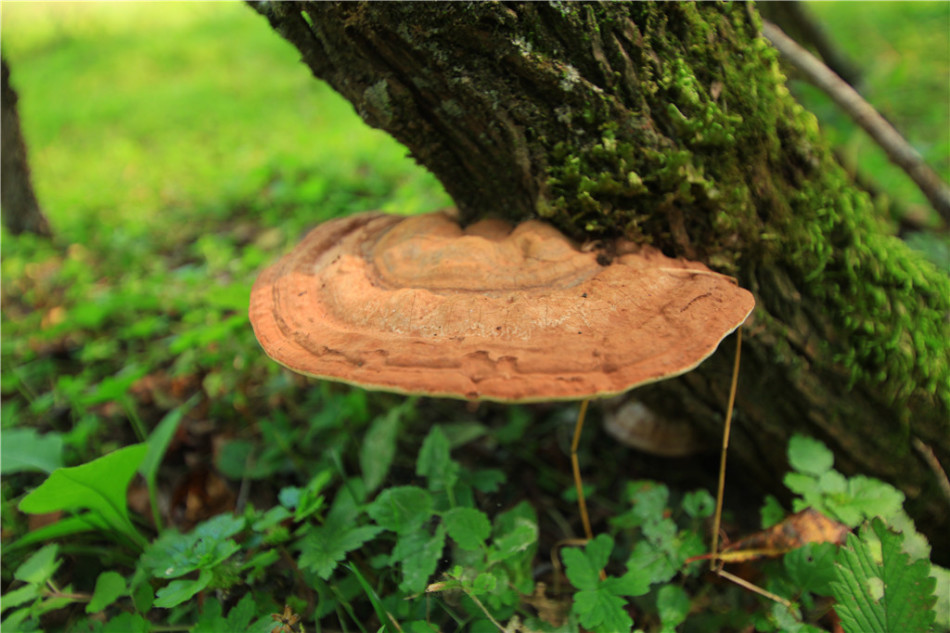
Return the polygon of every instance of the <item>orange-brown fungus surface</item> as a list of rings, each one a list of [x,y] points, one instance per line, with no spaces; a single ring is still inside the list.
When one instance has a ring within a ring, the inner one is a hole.
[[[532,220],[515,226],[496,220],[481,221],[462,230],[448,211],[408,217],[371,212],[326,222],[313,230],[295,249],[263,273],[253,287],[249,315],[258,339],[268,355],[288,368],[307,375],[395,392],[503,401],[543,401],[605,396],[691,370],[714,351],[720,341],[744,321],[755,305],[751,294],[699,264],[666,257],[654,249],[617,242],[606,251],[585,251],[548,224]]]

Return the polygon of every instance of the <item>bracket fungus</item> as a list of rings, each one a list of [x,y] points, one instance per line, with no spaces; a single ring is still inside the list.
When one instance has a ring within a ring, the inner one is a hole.
[[[713,352],[722,339],[743,323],[755,304],[751,294],[725,276],[714,273],[701,264],[666,257],[656,249],[619,240],[587,252],[547,223],[529,220],[514,227],[500,220],[484,220],[461,229],[449,210],[414,217],[368,212],[325,222],[309,233],[300,245],[259,276],[251,294],[250,319],[260,344],[270,357],[296,372],[374,389],[431,396],[510,402],[529,402],[582,399],[620,394],[637,386],[689,372]]]
[[[570,449],[581,517],[587,538],[592,538],[576,453],[589,399],[620,394],[635,387],[688,372],[713,353],[722,339],[741,325],[754,307],[754,297],[727,277],[696,263],[667,257],[654,248],[616,239],[598,249],[582,249],[552,226],[535,220],[513,226],[501,220],[483,220],[462,229],[450,210],[416,216],[400,216],[369,212],[329,221],[312,230],[294,250],[262,273],[252,289],[249,315],[258,340],[270,358],[299,373],[375,389],[411,394],[507,402],[583,400]]]

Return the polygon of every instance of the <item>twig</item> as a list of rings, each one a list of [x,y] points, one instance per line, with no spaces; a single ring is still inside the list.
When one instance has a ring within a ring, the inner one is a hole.
[[[913,443],[914,447],[921,455],[933,472],[938,482],[940,489],[948,501],[950,501],[950,479],[937,458],[932,448],[918,438],[914,438]]]
[[[763,21],[762,33],[788,61],[825,92],[860,126],[880,145],[893,163],[905,171],[915,183],[941,217],[950,224],[950,188],[942,181],[935,171],[925,163],[920,155],[891,124],[887,121],[855,90],[818,59],[790,38],[777,26],[767,21]]]

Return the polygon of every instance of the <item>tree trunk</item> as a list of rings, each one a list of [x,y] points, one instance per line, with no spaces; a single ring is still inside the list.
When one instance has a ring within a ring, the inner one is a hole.
[[[941,497],[935,473],[912,446],[915,438],[932,448],[941,462],[950,464],[950,361],[948,357],[950,285],[946,276],[909,250],[874,216],[870,198],[850,182],[821,138],[814,118],[789,96],[772,48],[759,35],[759,19],[745,3],[303,3],[252,3],[299,52],[312,71],[351,101],[366,123],[387,131],[407,146],[416,160],[439,178],[467,220],[495,214],[516,220],[541,216],[580,240],[623,234],[734,276],[757,296],[757,308],[747,324],[732,454],[767,486],[779,489],[788,437],[797,432],[818,437],[836,451],[838,469],[882,477],[907,493],[909,510],[934,544],[936,560],[948,560],[948,542],[934,537],[950,527],[947,499]],[[724,350],[689,375],[638,391],[637,396],[668,417],[693,420],[714,447],[719,436],[732,356]]]
[[[0,60],[0,129],[0,188],[0,206],[3,210],[2,219],[5,226],[14,234],[30,232],[45,236],[51,236],[50,227],[38,204],[32,185],[25,143],[22,135],[17,108],[17,96],[9,81],[10,72],[6,60]]]

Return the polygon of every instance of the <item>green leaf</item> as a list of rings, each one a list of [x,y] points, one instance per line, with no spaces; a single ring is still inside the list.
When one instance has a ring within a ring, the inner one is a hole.
[[[442,516],[449,536],[464,550],[476,550],[480,548],[491,533],[491,524],[487,516],[482,512],[473,508],[458,507],[448,511]]]
[[[203,569],[200,573],[198,578],[193,580],[175,580],[157,591],[154,606],[162,608],[170,608],[178,605],[188,600],[208,586],[213,577],[213,572],[209,569]]]
[[[445,543],[445,527],[440,524],[433,536],[426,531],[421,529],[408,532],[400,535],[391,555],[391,561],[399,564],[403,574],[403,582],[400,588],[409,593],[418,593],[424,590],[428,580],[435,571]]]
[[[366,489],[371,492],[381,485],[389,471],[396,451],[396,442],[399,432],[401,419],[403,411],[402,407],[395,407],[382,416],[376,418],[365,435],[360,450],[359,458],[361,470],[363,474]]]
[[[650,588],[649,578],[638,569],[630,569],[622,577],[608,577],[601,583],[601,587],[608,590],[617,595],[624,596],[640,596],[646,594]]]
[[[245,518],[222,514],[200,524],[188,534],[181,534],[173,530],[165,530],[143,553],[140,560],[142,568],[159,578],[177,578],[199,569],[210,569],[220,564],[240,549],[236,542],[229,538],[242,530],[246,522]]]
[[[14,574],[15,578],[26,583],[40,585],[45,584],[47,580],[51,578],[60,564],[56,559],[58,552],[58,544],[50,544],[40,549],[18,567]]]
[[[652,584],[666,582],[674,577],[678,569],[678,565],[674,563],[669,554],[648,541],[640,539],[635,546],[627,562],[628,569],[638,570]]]
[[[251,593],[247,593],[237,604],[232,607],[228,613],[226,620],[227,625],[226,630],[231,631],[245,631],[249,626],[257,611],[257,607]]]
[[[577,548],[565,549],[562,553],[566,575],[573,586],[581,590],[593,590],[600,584],[600,571],[605,567],[614,544],[612,538],[606,534],[600,534],[586,545],[582,550]]]
[[[129,484],[145,455],[147,448],[146,444],[136,444],[118,450],[81,466],[57,469],[47,479],[20,502],[19,509],[26,513],[41,514],[64,510],[88,509],[96,512],[115,530],[125,535],[138,545],[144,546],[147,542],[138,532],[129,519],[126,501],[126,492]]]
[[[678,625],[685,621],[690,609],[690,600],[685,590],[677,585],[665,585],[657,592],[657,607],[661,621],[663,633],[669,633],[674,631]]]
[[[162,524],[158,509],[156,481],[158,470],[173,436],[179,425],[183,416],[197,401],[197,397],[192,397],[187,403],[174,409],[162,418],[147,440],[147,452],[138,470],[146,480],[153,513],[153,518],[159,532]]]
[[[2,597],[2,601],[0,601],[0,613],[7,609],[16,607],[20,605],[34,600],[40,597],[43,590],[43,586],[38,584],[28,584],[11,591],[6,592]]]
[[[62,436],[58,433],[52,432],[41,435],[33,428],[13,428],[3,431],[2,443],[0,443],[0,474],[27,471],[39,471],[48,473],[62,466],[62,457],[63,443]]]
[[[393,626],[391,618],[382,602],[376,592],[359,571],[356,566],[346,566],[355,577],[371,603],[378,619],[383,625],[381,631],[384,630],[388,633],[397,633],[399,629]]]
[[[698,519],[706,518],[712,516],[715,506],[715,501],[711,494],[705,490],[699,490],[685,494],[682,503],[682,508],[691,518]]]
[[[331,480],[333,475],[332,470],[323,470],[313,477],[303,489],[297,501],[294,519],[299,522],[311,516],[324,507],[326,501],[322,491]]]
[[[838,603],[835,608],[847,633],[923,633],[929,630],[935,616],[933,606],[936,600],[934,595],[935,581],[929,574],[930,566],[928,561],[920,559],[910,564],[910,557],[901,550],[903,536],[890,531],[878,517],[869,526],[862,526],[860,537],[850,534],[846,545],[839,554],[835,581],[831,583],[831,590]],[[874,561],[868,542],[873,538],[871,529],[881,543],[881,562]]]
[[[830,595],[830,583],[835,579],[835,560],[837,548],[833,543],[809,543],[803,546],[790,551],[784,555],[783,562],[790,579],[796,586],[798,590],[811,592],[823,595]]]
[[[427,491],[421,488],[413,486],[403,486],[385,489],[367,509],[368,514],[372,517],[377,524],[384,528],[397,533],[408,533],[419,529],[433,514],[433,502],[432,495]]]
[[[449,440],[438,426],[434,426],[424,440],[417,459],[416,474],[427,478],[429,491],[451,490],[458,478],[459,464],[450,459],[451,446]]]
[[[324,580],[328,579],[340,561],[344,559],[347,553],[358,548],[382,531],[382,527],[371,525],[357,527],[328,521],[326,525],[310,528],[300,543],[301,555],[299,562],[301,566],[312,570]]]
[[[615,633],[623,631],[629,631],[634,623],[624,609],[626,601],[608,591],[584,590],[575,594],[571,612],[580,617],[580,622],[585,628],[592,629],[598,633]]]
[[[819,476],[832,468],[834,461],[833,453],[820,441],[800,435],[795,435],[790,439],[787,451],[790,465],[796,470],[802,473]]]
[[[868,519],[876,516],[889,517],[896,515],[901,511],[904,500],[903,493],[891,486],[879,480],[859,475],[848,479],[846,492],[833,500],[828,500],[828,508],[844,523],[853,527]]]
[[[101,611],[121,597],[129,593],[128,591],[124,577],[116,571],[106,571],[99,574],[95,586],[92,598],[86,607],[86,613],[97,613]]]

